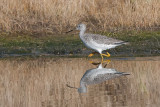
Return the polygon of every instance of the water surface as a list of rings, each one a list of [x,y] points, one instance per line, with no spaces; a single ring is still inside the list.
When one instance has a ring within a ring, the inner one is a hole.
[[[113,68],[120,72],[126,72],[132,74],[130,75],[121,77],[105,81],[99,84],[91,85],[87,85],[87,93],[78,93],[77,88],[80,87],[80,81],[85,72],[89,69],[95,68],[99,65],[94,65],[90,63],[88,59],[82,58],[42,58],[26,60],[15,59],[9,60],[1,60],[0,63],[0,107],[78,107],[118,107],[122,106],[131,107],[155,107],[160,105],[160,57],[153,57],[147,58],[143,57],[141,58],[125,58],[111,59],[111,63],[106,66],[106,68]],[[93,59],[94,62],[99,62],[100,59]],[[74,86],[75,88],[70,88]]]

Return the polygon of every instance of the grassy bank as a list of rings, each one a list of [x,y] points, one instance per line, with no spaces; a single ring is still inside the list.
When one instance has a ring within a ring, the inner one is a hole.
[[[1,57],[11,56],[22,55],[54,55],[52,56],[59,55],[65,55],[70,56],[81,55],[85,56],[89,54],[90,52],[94,52],[91,50],[86,48],[79,38],[79,36],[77,35],[70,35],[72,34],[66,35],[55,35],[39,36],[23,34],[9,34],[5,33],[0,35],[0,53]],[[160,55],[160,42],[159,44],[160,38],[160,31],[153,31],[155,32],[147,31],[142,31],[144,32],[138,31],[125,31],[127,32],[122,31],[124,32],[114,33],[99,33],[113,38],[115,38],[130,42],[130,44],[128,45],[121,46],[114,49],[108,50],[111,54],[113,56],[145,56]]]
[[[62,0],[0,0],[0,31],[17,32],[38,32],[57,33],[61,33],[69,28],[74,26],[81,22],[85,22],[88,26],[90,31],[102,31],[122,29],[137,29],[146,28],[159,28],[160,22],[160,1],[158,0],[101,0],[68,0],[70,1]]]

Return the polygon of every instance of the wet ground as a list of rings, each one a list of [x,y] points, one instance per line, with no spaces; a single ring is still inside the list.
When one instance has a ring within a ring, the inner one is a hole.
[[[57,56],[61,55],[66,56],[86,56],[90,53],[95,51],[91,50],[90,50],[83,44],[78,35],[78,33],[74,34],[53,35],[49,34],[29,34],[17,33],[13,34],[7,33],[0,33],[0,58],[11,56],[42,56],[40,55],[49,56]],[[129,42],[129,44],[120,46],[113,49],[107,50],[112,56],[116,56],[120,57],[121,56],[126,57],[147,56],[159,56],[160,54],[160,31],[125,31],[121,32],[108,32],[104,33],[92,32],[98,34],[105,35],[109,37]]]
[[[103,67],[107,69],[112,68],[119,72],[129,73],[131,75],[121,76],[108,80],[104,80],[99,83],[95,84],[85,84],[87,90],[83,93],[79,93],[77,89],[80,87],[80,82],[85,72],[90,69],[96,69],[100,60],[100,58],[96,59],[76,58],[47,58],[23,59],[19,58],[11,59],[6,59],[0,60],[0,107],[123,107],[121,106],[130,107],[158,107],[160,104],[160,57],[143,57],[137,58],[132,57],[128,58],[111,58],[111,62],[107,65],[103,62]],[[91,61],[95,62],[96,65],[90,64]],[[97,71],[98,73],[101,71]]]

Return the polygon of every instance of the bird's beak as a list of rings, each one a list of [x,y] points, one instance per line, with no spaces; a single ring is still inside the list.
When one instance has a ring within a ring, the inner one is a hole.
[[[71,30],[66,32],[67,33],[74,31],[74,29]]]

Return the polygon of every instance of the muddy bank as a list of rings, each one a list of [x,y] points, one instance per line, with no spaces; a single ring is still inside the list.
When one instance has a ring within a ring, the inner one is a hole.
[[[87,48],[86,48],[79,38],[78,34],[71,34],[65,35],[67,34],[61,35],[41,35],[21,34],[14,34],[1,33],[0,38],[0,57],[17,56],[38,56],[42,55],[49,56],[86,56],[90,53],[94,51]],[[114,38],[116,38],[121,40],[130,42],[130,44],[117,47],[114,49],[107,50],[111,55],[112,56],[149,56],[160,55],[160,32],[158,31],[126,31],[128,32],[108,33],[98,33]]]

